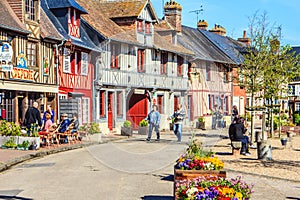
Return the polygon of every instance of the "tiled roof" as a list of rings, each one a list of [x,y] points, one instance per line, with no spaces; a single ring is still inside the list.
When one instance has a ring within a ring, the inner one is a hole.
[[[100,2],[93,0],[85,1],[87,0],[77,0],[77,2],[81,5],[87,10],[89,14],[87,15],[82,16],[82,18],[86,21],[99,32],[105,36],[106,37],[108,37],[124,32],[124,30],[102,13],[102,12],[99,6]]]
[[[197,59],[205,60],[207,61],[225,63],[234,64],[234,62],[229,58],[209,40],[198,31],[198,29],[185,26],[182,26],[182,34],[178,36],[178,43],[188,49],[194,52],[196,60]]]
[[[241,64],[243,61],[243,57],[240,51],[238,50],[241,50],[241,46],[237,45],[238,43],[241,45],[243,44],[236,41],[237,42],[232,42],[233,39],[229,38],[230,37],[223,36],[203,30],[200,30],[198,31],[212,42],[221,50],[232,60],[237,64]]]
[[[182,46],[178,45],[174,45],[170,43],[172,42],[165,39],[165,38],[161,36],[156,32],[155,31],[154,38],[154,47],[158,49],[172,52],[180,54],[188,55],[193,56],[194,54],[193,52],[187,49]]]
[[[132,17],[138,17],[142,10],[145,6],[148,1],[149,0],[136,0],[134,1],[130,0],[127,0],[123,1],[115,1],[103,2],[99,3],[99,7],[103,13],[111,18]]]
[[[24,26],[16,15],[13,11],[10,6],[7,2],[6,0],[0,0],[0,27],[18,32],[27,34],[30,33],[30,32],[26,30],[25,26]]]
[[[79,5],[75,0],[47,0],[47,1],[49,8],[50,9],[67,8],[72,7],[82,12],[83,13],[87,14],[86,10]]]
[[[41,31],[41,36],[44,38],[46,38],[58,40],[62,40],[64,38],[60,34],[56,29],[52,23],[43,10],[42,8],[41,10],[40,17],[41,27],[40,25]]]

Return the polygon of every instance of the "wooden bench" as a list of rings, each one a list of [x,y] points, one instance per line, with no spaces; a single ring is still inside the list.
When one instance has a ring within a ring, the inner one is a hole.
[[[238,141],[231,141],[232,153],[232,155],[237,155],[239,153],[242,146],[242,142]]]

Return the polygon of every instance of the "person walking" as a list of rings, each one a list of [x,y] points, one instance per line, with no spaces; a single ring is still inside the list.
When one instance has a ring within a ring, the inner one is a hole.
[[[36,102],[34,102],[32,107],[29,107],[26,112],[25,115],[25,117],[23,125],[26,127],[28,136],[30,136],[31,128],[36,128],[38,126],[42,127],[42,123],[40,111],[38,109],[38,103]]]
[[[171,120],[169,119],[173,120],[172,119],[174,120],[174,125],[173,129],[174,133],[177,137],[177,141],[180,142],[182,141],[182,123],[185,117],[185,111],[182,106],[182,104],[178,104],[177,107],[176,111],[167,119]]]
[[[159,127],[161,116],[158,110],[158,109],[157,105],[153,105],[152,108],[151,112],[149,113],[145,119],[149,124],[149,129],[148,136],[146,140],[146,141],[150,141],[151,139],[153,128],[155,128],[155,131],[157,135],[157,137],[156,141],[159,141],[160,139]]]
[[[233,122],[235,118],[238,117],[239,113],[238,112],[237,106],[235,105],[234,104],[232,111],[232,120]]]

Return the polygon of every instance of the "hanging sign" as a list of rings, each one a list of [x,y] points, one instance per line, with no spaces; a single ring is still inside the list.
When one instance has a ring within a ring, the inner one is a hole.
[[[45,76],[49,76],[49,61],[48,57],[45,57],[43,61],[43,75]]]

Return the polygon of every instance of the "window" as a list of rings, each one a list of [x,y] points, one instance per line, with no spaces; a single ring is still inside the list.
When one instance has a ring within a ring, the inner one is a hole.
[[[105,104],[106,100],[105,102],[106,95],[105,91],[100,91],[100,97],[99,108],[100,118],[105,118],[106,116],[105,108]]]
[[[89,109],[89,98],[82,98],[82,123],[88,123],[89,121],[89,112],[90,114]]]
[[[116,44],[111,44],[111,68],[118,69],[119,69],[119,46]]]
[[[298,102],[296,102],[295,107],[295,111],[300,111],[300,103]]]
[[[70,65],[70,57],[69,50],[68,48],[64,48],[64,55],[63,68],[63,72],[65,73],[69,73],[71,72]]]
[[[207,61],[206,64],[206,80],[209,81],[211,80],[211,74],[210,65]]]
[[[119,118],[123,118],[123,93],[121,91],[117,91],[117,108],[116,113],[117,111],[117,117]]]
[[[174,113],[177,109],[177,106],[179,102],[179,97],[178,96],[174,96]]]
[[[57,95],[59,96],[59,99],[67,99],[67,95],[61,94]]]
[[[212,109],[212,102],[211,95],[208,95],[208,106],[211,111]]]
[[[77,76],[78,72],[78,65],[79,59],[78,58],[78,54],[79,53],[75,52],[75,65],[74,74],[76,74]]]
[[[27,45],[27,52],[28,66],[31,67],[37,67],[36,64],[36,58],[37,44],[35,43],[28,42]]]
[[[183,76],[183,58],[181,56],[177,56],[177,76]]]
[[[164,52],[162,52],[161,55],[161,74],[167,74],[167,66],[168,58],[168,54]]]
[[[145,33],[147,34],[151,34],[151,23],[150,22],[146,22],[145,25]]]
[[[142,20],[138,20],[137,23],[137,31],[139,32],[143,32],[143,21]]]
[[[163,95],[157,95],[157,104],[159,113],[163,114],[164,108],[164,106]]]
[[[144,67],[145,63],[145,50],[143,49],[138,49],[137,65],[138,71],[139,72],[145,72],[145,65]]]
[[[81,75],[87,75],[88,73],[88,53],[82,52],[81,55]]]
[[[226,68],[225,67],[223,74],[224,72],[223,76],[224,74],[223,79],[224,84],[225,83],[228,83],[229,81],[229,70]]]
[[[28,20],[36,21],[36,13],[37,1],[35,0],[25,0],[25,4],[26,18]]]

